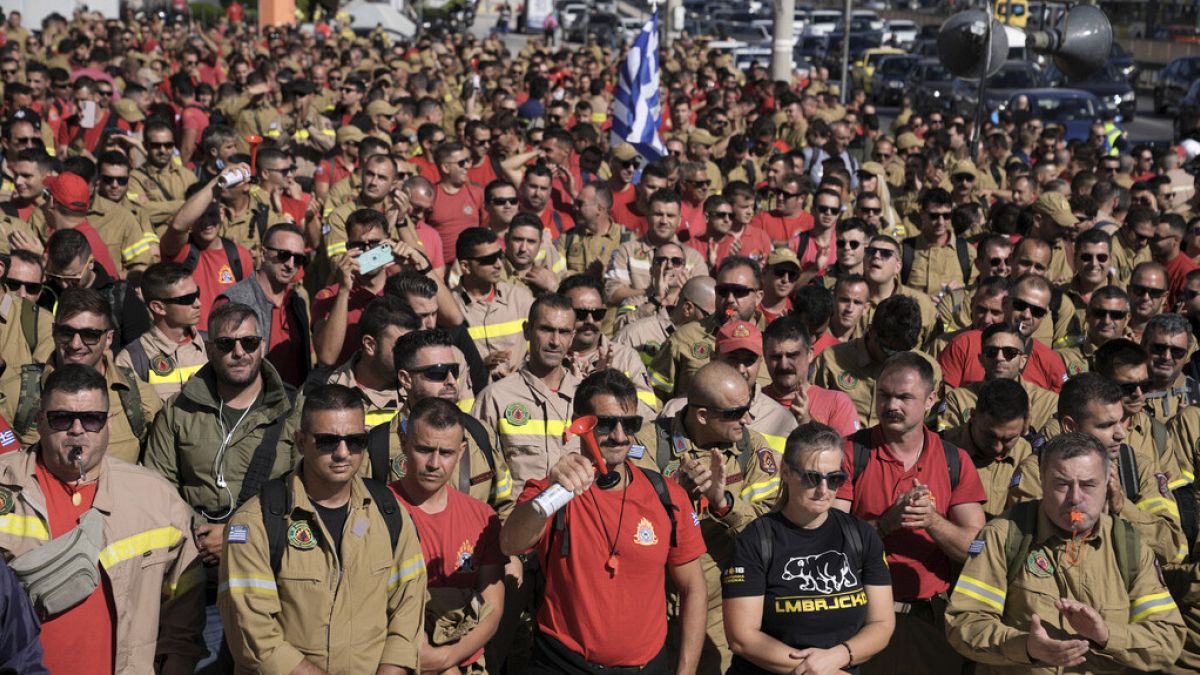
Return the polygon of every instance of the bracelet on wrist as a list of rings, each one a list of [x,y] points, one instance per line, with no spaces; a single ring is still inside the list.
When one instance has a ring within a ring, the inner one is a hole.
[[[847,667],[854,666],[854,655],[848,643],[849,642],[843,642],[840,646],[844,647],[848,654],[849,658],[847,663]]]

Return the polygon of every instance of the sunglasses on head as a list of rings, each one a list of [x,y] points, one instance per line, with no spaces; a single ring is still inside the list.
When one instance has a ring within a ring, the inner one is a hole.
[[[324,454],[335,452],[344,441],[348,451],[353,454],[359,454],[366,450],[368,439],[368,433],[359,433],[342,435],[323,433],[310,433],[317,451]]]
[[[703,408],[727,421],[735,421],[744,418],[749,412],[751,406],[748,404],[734,408],[721,408],[713,406],[688,404],[696,408]]]
[[[68,343],[72,342],[77,334],[85,346],[93,346],[97,344],[108,331],[104,329],[84,328],[79,329],[69,326],[61,324],[53,325],[52,333],[55,339],[61,342]]]
[[[438,363],[425,366],[408,369],[412,373],[419,374],[427,380],[437,382],[446,382],[448,375],[453,375],[457,381],[459,373],[459,364],[455,363]]]
[[[604,308],[595,308],[591,309],[585,308],[573,308],[574,313],[577,321],[586,321],[589,317],[594,321],[599,322],[603,320],[607,310]]]
[[[66,411],[56,410],[44,412],[47,424],[54,431],[60,432],[69,430],[74,426],[75,420],[79,421],[84,431],[92,433],[99,432],[106,424],[110,413],[103,411]]]
[[[12,279],[5,279],[4,283],[7,289],[12,292],[17,292],[23,288],[28,295],[35,296],[40,295],[43,287],[43,282],[23,281]]]
[[[496,264],[500,259],[503,254],[501,251],[497,251],[490,254],[482,256],[466,258],[480,265],[488,266]]]
[[[836,491],[845,484],[849,477],[847,473],[843,471],[836,471],[823,474],[815,471],[807,470],[802,470],[791,467],[793,472],[797,475],[803,486],[810,489],[814,489],[820,486],[821,482],[824,481],[830,490]]]
[[[309,260],[308,255],[302,252],[295,252],[264,246],[263,249],[273,254],[277,263],[282,264],[286,264],[290,261],[294,261],[295,266],[300,267],[306,266]]]
[[[1043,318],[1048,312],[1047,308],[1029,303],[1017,297],[1012,297],[1012,307],[1017,312],[1023,312],[1027,310],[1035,318]]]
[[[1168,289],[1162,288],[1153,288],[1137,284],[1128,285],[1129,295],[1137,297],[1142,296],[1147,296],[1151,298],[1160,298],[1166,295]]]
[[[1153,343],[1149,345],[1149,352],[1156,355],[1165,355],[1169,353],[1173,360],[1181,360],[1187,353],[1187,348],[1183,347],[1175,346],[1163,343]]]
[[[157,298],[157,300],[166,304],[185,306],[191,306],[199,299],[200,295],[198,290],[194,292],[182,296],[163,298]]]
[[[1089,310],[1089,314],[1096,319],[1108,319],[1114,321],[1122,321],[1126,319],[1128,315],[1128,311],[1124,310],[1116,310],[1100,308],[1094,308]]]
[[[1011,361],[1017,358],[1023,352],[1020,348],[1009,346],[1004,346],[986,345],[982,347],[982,355],[986,358],[995,360],[999,355],[1003,354],[1005,361]]]
[[[497,206],[514,206],[519,204],[519,199],[516,197],[495,197],[490,200],[490,204]]]
[[[231,353],[234,349],[235,344],[240,344],[243,351],[249,353],[257,350],[261,344],[263,339],[261,336],[253,335],[252,336],[232,337],[223,337],[215,338],[213,342],[217,349],[223,353]]]
[[[669,264],[674,267],[680,267],[685,264],[685,260],[683,257],[669,256],[655,256],[652,260],[652,264],[662,266],[660,265]]]
[[[629,435],[638,433],[642,427],[643,419],[641,416],[603,416],[597,415],[594,430],[594,434],[602,436],[612,435],[619,424],[625,434]]]
[[[755,289],[739,284],[717,284],[715,288],[716,296],[722,298],[732,294],[735,298],[740,299],[748,297]]]
[[[1133,382],[1117,383],[1120,388],[1123,397],[1131,397],[1140,390],[1143,393],[1148,392],[1152,384],[1151,380],[1147,379]]]
[[[868,246],[865,252],[868,257],[879,257],[885,260],[890,259],[896,255],[896,251],[894,249]]]

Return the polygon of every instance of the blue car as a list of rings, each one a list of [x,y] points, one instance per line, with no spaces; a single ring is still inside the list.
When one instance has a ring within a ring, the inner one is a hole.
[[[1032,115],[1042,120],[1044,125],[1057,124],[1064,127],[1066,140],[1087,140],[1091,126],[1100,120],[1105,107],[1095,95],[1083,90],[1064,88],[1039,88],[1016,94],[1010,97],[1003,107],[1015,115],[1019,115],[1018,98],[1027,97]]]

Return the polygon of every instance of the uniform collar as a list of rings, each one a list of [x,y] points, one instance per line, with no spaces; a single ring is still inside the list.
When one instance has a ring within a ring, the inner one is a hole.
[[[523,380],[535,396],[547,400],[562,399],[570,403],[581,380],[564,367],[563,372],[563,379],[557,391],[552,391],[543,381],[528,370],[524,364],[518,372],[518,376]]]
[[[291,513],[299,511],[312,516],[316,516],[316,508],[307,494],[302,477],[303,466],[302,462],[291,475],[289,482],[292,493],[292,502]],[[360,476],[355,475],[352,481],[350,497],[347,506],[351,511],[365,506],[370,503],[370,496]]]
[[[1039,507],[1037,522],[1037,532],[1034,543],[1040,546],[1047,546],[1056,547],[1061,543],[1069,541],[1070,537],[1063,537],[1049,520]],[[1087,543],[1094,549],[1100,549],[1107,536],[1106,532],[1111,528],[1111,517],[1102,513],[1099,519],[1091,532],[1082,538]]]

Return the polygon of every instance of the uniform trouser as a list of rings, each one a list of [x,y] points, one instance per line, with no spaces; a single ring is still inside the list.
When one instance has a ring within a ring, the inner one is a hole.
[[[550,636],[539,633],[534,639],[534,649],[530,665],[525,672],[529,675],[589,675],[593,674],[616,675],[668,675],[672,672],[668,664],[666,646],[646,665],[638,667],[606,667],[588,662],[580,655]]]
[[[931,600],[897,604],[896,621],[895,630],[887,647],[860,667],[860,674],[865,675],[927,675],[933,673],[948,675],[956,675],[962,671],[964,661],[950,646],[946,637],[943,622],[946,601],[939,596]]]
[[[697,675],[722,675],[729,669],[732,659],[732,653],[728,645],[724,628],[722,598],[720,579],[720,568],[711,556],[706,553],[700,559],[708,593],[706,635],[700,656]],[[671,652],[671,664],[678,663],[677,649],[681,643],[678,600],[676,595],[668,607],[668,645]]]

